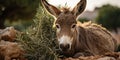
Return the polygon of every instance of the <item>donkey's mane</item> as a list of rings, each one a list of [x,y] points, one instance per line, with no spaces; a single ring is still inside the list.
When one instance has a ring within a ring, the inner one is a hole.
[[[61,10],[62,12],[67,13],[71,12],[69,7],[62,7]]]

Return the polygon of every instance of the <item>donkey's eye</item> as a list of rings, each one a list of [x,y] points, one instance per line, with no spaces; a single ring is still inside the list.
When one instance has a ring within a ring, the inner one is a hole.
[[[58,25],[56,25],[56,28],[60,28],[60,26]]]
[[[75,28],[76,25],[74,24],[73,23],[72,28]]]

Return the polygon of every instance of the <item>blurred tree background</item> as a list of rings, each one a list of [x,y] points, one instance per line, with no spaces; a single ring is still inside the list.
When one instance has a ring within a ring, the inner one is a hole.
[[[100,24],[102,24],[102,26],[103,26],[110,30],[114,30],[117,34],[118,30],[119,26],[120,28],[120,8],[118,8],[118,7],[107,4],[108,5],[103,5],[100,9],[98,13],[99,13],[98,17],[96,18],[96,22]]]
[[[78,21],[80,21],[82,23],[90,21],[89,19],[85,18],[79,18]]]
[[[17,21],[22,23],[20,23],[22,26],[23,25],[28,25],[26,24],[29,23],[27,24],[30,25],[30,23],[27,22],[29,22],[31,21],[29,20],[32,20],[36,13],[36,9],[38,8],[40,1],[41,0],[0,0],[0,29],[1,29],[5,28],[5,24],[6,26],[8,25],[12,25],[12,22],[16,21],[17,22]],[[23,23],[22,21],[26,22],[27,23]],[[19,24],[19,23],[17,23],[15,24],[18,25]],[[20,26],[17,26],[17,28],[18,27]],[[6,21],[6,24],[5,23]]]

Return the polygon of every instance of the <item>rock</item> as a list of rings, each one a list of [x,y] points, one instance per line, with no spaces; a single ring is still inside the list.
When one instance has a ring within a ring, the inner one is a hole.
[[[1,40],[0,43],[0,56],[2,56],[0,59],[3,57],[4,59],[5,60],[17,59],[21,60],[25,60],[25,58],[23,56],[24,52],[25,53],[23,49],[22,49],[18,43],[12,42]]]
[[[0,40],[11,41],[11,42],[15,41],[17,30],[14,29],[14,27],[7,27],[6,29],[0,30]]]

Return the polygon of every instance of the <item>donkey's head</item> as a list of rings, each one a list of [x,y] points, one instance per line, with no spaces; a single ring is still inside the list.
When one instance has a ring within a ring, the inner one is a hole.
[[[74,7],[72,11],[70,11],[70,10],[65,8],[62,10],[57,9],[57,8],[50,4],[45,0],[41,0],[41,1],[43,5],[45,9],[46,7],[46,9],[49,13],[55,17],[56,17],[55,24],[55,25],[57,29],[57,37],[59,44],[60,49],[62,49],[62,51],[66,51],[71,50],[71,46],[73,43],[75,37],[76,39],[75,35],[76,27],[77,22],[76,19],[78,16],[79,15],[83,12],[86,6],[86,0],[82,0]]]

